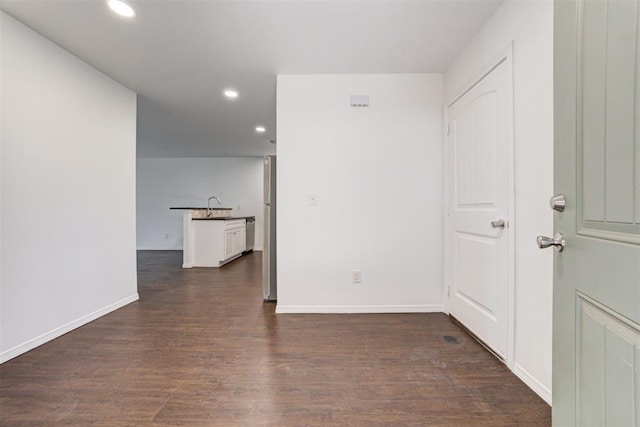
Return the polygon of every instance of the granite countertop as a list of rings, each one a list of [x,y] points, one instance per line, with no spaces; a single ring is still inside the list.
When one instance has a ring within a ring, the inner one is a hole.
[[[196,218],[192,218],[192,220],[212,220],[225,221],[223,220],[254,219],[255,221],[255,216],[233,216],[231,217],[216,217]],[[203,207],[170,207],[169,210],[206,210],[209,208]],[[210,209],[215,211],[226,210],[231,211],[233,208],[227,208],[213,207]]]
[[[191,219],[195,221],[204,220],[206,221],[213,220],[223,221],[228,220],[248,219],[252,218],[255,219],[255,216],[241,216],[239,217],[219,217],[199,218],[193,218]]]
[[[171,207],[168,209],[173,210],[206,210],[209,208],[205,207]],[[212,207],[211,206],[211,210],[232,210],[232,208]]]

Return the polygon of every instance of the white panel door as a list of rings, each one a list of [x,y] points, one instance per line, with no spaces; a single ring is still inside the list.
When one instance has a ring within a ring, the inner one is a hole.
[[[555,191],[566,196],[566,210],[555,214],[554,229],[564,236],[566,246],[562,252],[556,251],[554,262],[553,364],[553,421],[554,425],[640,426],[640,80],[640,6],[638,0],[564,0],[555,3],[554,64],[555,117],[554,182]]]
[[[510,60],[505,56],[498,65],[448,108],[449,134],[446,147],[448,171],[447,247],[449,268],[448,279],[450,283],[449,312],[503,359],[507,357],[509,286],[509,254],[510,182],[512,170],[510,159],[512,142],[511,129],[512,105]]]

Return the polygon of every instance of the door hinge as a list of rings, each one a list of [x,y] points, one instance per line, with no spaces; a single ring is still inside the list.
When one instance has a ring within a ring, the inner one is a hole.
[[[450,285],[447,285],[446,288],[446,296],[449,297],[450,295]]]
[[[450,127],[449,123],[446,123],[444,127],[444,132],[445,136],[449,136],[450,131]]]

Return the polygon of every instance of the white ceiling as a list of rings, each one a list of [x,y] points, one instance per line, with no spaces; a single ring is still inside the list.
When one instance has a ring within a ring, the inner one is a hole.
[[[138,93],[138,157],[260,156],[276,152],[267,139],[276,139],[276,74],[409,73],[443,72],[503,0],[351,1],[265,0],[258,1],[170,0],[129,0],[137,15],[132,19],[121,18],[110,11],[103,0],[0,0],[0,8],[119,82]],[[221,91],[228,86],[237,89],[241,95],[234,101],[225,100]],[[267,133],[260,135],[254,131],[256,125],[266,125]]]

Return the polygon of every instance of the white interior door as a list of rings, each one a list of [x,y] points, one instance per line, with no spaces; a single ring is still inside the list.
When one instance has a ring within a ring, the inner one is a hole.
[[[463,324],[503,359],[507,358],[510,272],[510,232],[509,225],[512,201],[510,194],[512,176],[512,77],[510,56],[504,55],[492,70],[477,82],[448,108],[448,136],[446,147],[448,177],[447,196],[447,246],[449,294],[448,306],[450,314]]]
[[[555,425],[640,426],[640,86],[638,68],[640,64],[639,0],[566,0],[555,3],[554,65],[555,119],[554,187],[557,193],[563,193],[566,199],[566,210],[555,214],[554,229],[565,237],[566,247],[554,257],[553,380],[553,421]]]

